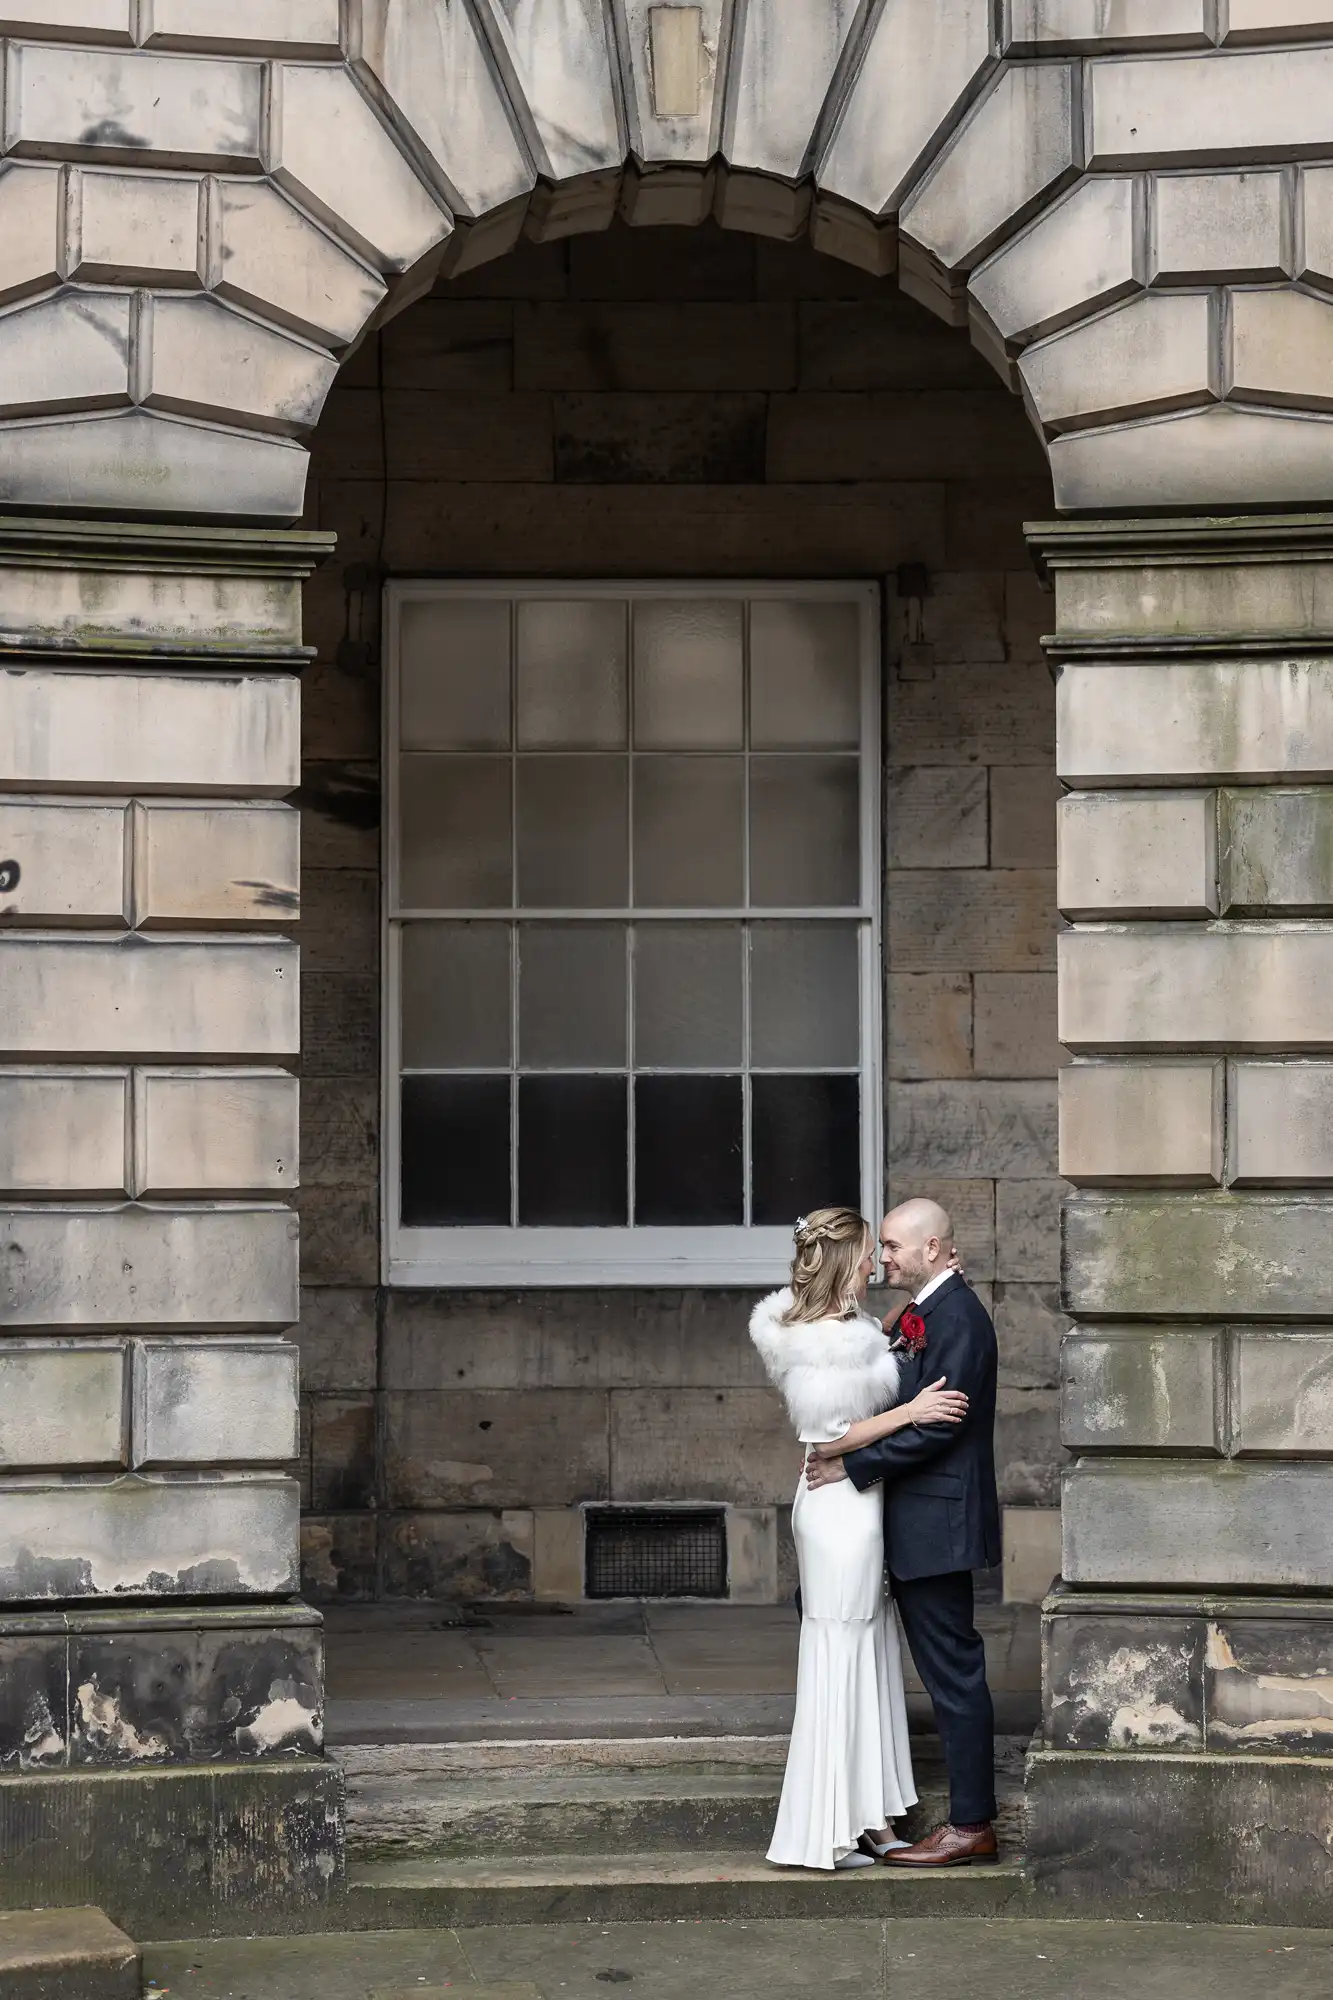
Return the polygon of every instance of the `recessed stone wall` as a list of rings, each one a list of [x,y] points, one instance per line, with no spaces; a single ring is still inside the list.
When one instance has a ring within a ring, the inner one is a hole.
[[[1022,520],[1050,511],[1049,474],[1021,407],[967,343],[894,287],[809,250],[704,228],[626,229],[528,248],[443,285],[367,341],[342,370],[317,436],[309,524],[337,531],[338,557],[307,586],[306,633],[319,655],[303,682],[302,1386],[307,1588],[316,1596],[528,1594],[550,1514],[591,1500],[700,1499],[782,1511],[796,1482],[796,1448],[744,1334],[749,1295],[714,1290],[384,1291],[378,1290],[378,927],[379,589],[382,575],[872,578],[884,585],[887,647],[886,884],[888,1169],[892,1193],[933,1192],[955,1211],[970,1276],[993,1304],[1003,1353],[998,1445],[1007,1504],[1051,1507],[1057,1502],[1059,1297],[1056,1125],[1054,688],[1038,642],[1052,616],[1023,546]]]

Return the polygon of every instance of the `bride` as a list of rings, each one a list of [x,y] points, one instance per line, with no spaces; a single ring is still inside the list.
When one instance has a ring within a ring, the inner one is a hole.
[[[882,1488],[858,1492],[849,1479],[811,1490],[802,1475],[791,1514],[800,1574],[802,1610],[795,1717],[776,1826],[767,1859],[776,1864],[821,1869],[867,1866],[898,1845],[891,1823],[915,1802],[898,1626],[885,1586]],[[797,1222],[790,1284],[759,1302],[750,1319],[750,1335],[805,1445],[826,1447],[820,1456],[841,1455],[916,1422],[960,1422],[967,1399],[937,1381],[897,1408],[899,1363],[880,1323],[863,1304],[876,1255],[872,1230],[856,1211],[839,1207],[818,1210]]]

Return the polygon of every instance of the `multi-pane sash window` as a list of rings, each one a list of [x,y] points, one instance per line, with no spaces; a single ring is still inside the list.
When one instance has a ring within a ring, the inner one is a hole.
[[[796,1214],[829,1201],[876,1205],[879,1131],[869,1067],[876,1048],[877,596],[857,585],[502,585],[413,582],[389,586],[385,1272],[393,1283],[762,1282],[781,1275]]]

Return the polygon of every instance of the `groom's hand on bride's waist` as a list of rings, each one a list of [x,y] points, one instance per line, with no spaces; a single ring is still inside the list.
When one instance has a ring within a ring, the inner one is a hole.
[[[809,1453],[806,1462],[806,1479],[808,1486],[814,1489],[844,1480],[848,1477],[841,1458],[823,1459],[815,1453]]]

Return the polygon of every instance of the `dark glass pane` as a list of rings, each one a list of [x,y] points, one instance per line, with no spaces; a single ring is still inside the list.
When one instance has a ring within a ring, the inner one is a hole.
[[[859,1079],[853,1076],[754,1076],[752,1080],[752,1221],[757,1225],[789,1224],[815,1207],[860,1204],[860,1148]]]
[[[743,1106],[741,1078],[726,1076],[642,1076],[636,1079],[636,1222],[642,1225],[686,1224],[729,1225],[743,1224]]]
[[[443,1076],[409,1076],[402,1080],[401,1177],[401,1219],[404,1226],[487,1224],[507,1226],[510,1222],[510,1083],[507,1077]]]
[[[519,1222],[528,1226],[625,1226],[627,1222],[627,1085],[623,1076],[541,1076],[519,1079]]]

